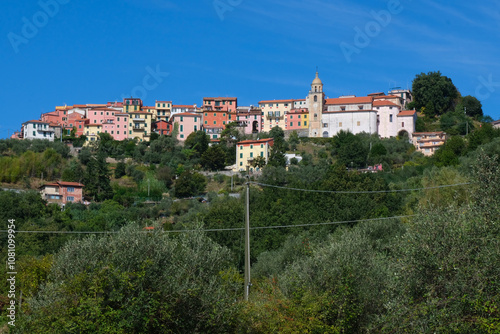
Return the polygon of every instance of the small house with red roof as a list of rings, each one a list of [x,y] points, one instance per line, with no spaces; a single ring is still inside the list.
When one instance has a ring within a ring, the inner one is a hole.
[[[80,183],[74,182],[70,182],[56,181],[58,182],[48,183],[40,186],[40,192],[43,199],[50,203],[58,204],[63,206],[70,202],[74,203],[78,203],[83,201],[83,191],[84,185]]]
[[[268,163],[272,147],[274,143],[274,138],[267,138],[269,139],[252,140],[248,140],[242,141],[237,143],[236,158],[236,165],[233,170],[236,171],[245,171],[248,165],[250,167],[250,171],[259,171],[259,167],[254,167],[253,164],[255,158],[260,157],[264,158],[266,164]]]

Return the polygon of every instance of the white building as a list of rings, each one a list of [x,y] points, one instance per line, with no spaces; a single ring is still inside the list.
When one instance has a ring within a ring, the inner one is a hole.
[[[50,123],[36,120],[32,120],[22,124],[23,126],[23,138],[32,140],[33,139],[43,139],[51,141],[54,141],[54,135],[55,131],[53,127],[50,126]]]
[[[406,110],[402,111],[399,105],[387,100],[377,100],[373,102],[373,107],[377,112],[377,117],[378,133],[380,137],[385,138],[407,135],[410,140],[415,129],[416,117],[416,111],[412,110]]]
[[[364,132],[372,134],[377,132],[377,112],[372,109],[372,97],[364,97],[346,96],[348,97],[343,97],[326,100],[326,109],[322,116],[322,137],[332,137],[342,130],[356,134]]]

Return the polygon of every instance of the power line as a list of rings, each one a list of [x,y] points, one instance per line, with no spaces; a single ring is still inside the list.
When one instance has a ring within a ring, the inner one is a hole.
[[[473,183],[461,183],[449,185],[443,185],[439,186],[418,188],[408,189],[382,190],[378,191],[338,191],[320,190],[316,190],[296,188],[279,186],[266,184],[263,183],[251,182],[253,184],[265,187],[269,187],[281,189],[299,191],[320,193],[324,193],[347,194],[359,194],[380,193],[403,192],[417,191],[435,189],[468,185]]]
[[[303,227],[314,226],[333,225],[354,223],[361,222],[380,221],[394,219],[400,219],[414,217],[418,215],[405,215],[403,216],[398,216],[375,218],[370,218],[366,219],[342,221],[321,223],[304,224],[288,225],[272,226],[250,227],[250,230],[275,229],[282,228],[286,228]],[[15,233],[32,233],[55,234],[115,234],[121,232],[119,231],[47,231],[15,231]],[[242,231],[246,229],[242,227],[240,228],[209,229],[176,230],[162,231],[160,232],[165,233],[179,233],[202,232],[212,232],[235,231]],[[140,233],[151,233],[151,231],[140,231]],[[0,233],[7,233],[7,230],[0,230]]]

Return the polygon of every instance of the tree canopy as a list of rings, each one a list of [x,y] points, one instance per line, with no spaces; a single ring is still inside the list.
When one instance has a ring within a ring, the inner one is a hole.
[[[426,115],[431,116],[441,115],[449,111],[453,111],[456,101],[460,94],[450,78],[444,76],[438,71],[436,72],[422,73],[417,75],[413,81],[412,88],[415,106],[418,110],[422,110]]]

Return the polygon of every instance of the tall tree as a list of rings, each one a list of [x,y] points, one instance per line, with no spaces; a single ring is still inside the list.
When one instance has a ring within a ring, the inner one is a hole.
[[[196,153],[196,157],[201,157],[209,147],[210,139],[209,137],[204,131],[200,130],[201,131],[192,132],[186,139],[185,143],[184,143],[186,148],[189,149],[193,149]]]
[[[225,152],[223,148],[219,145],[215,145],[210,147],[205,151],[201,157],[201,162],[203,167],[210,170],[215,171],[223,169],[225,166]]]
[[[285,147],[284,130],[277,126],[272,128],[269,134],[274,140],[270,155],[268,165],[276,167],[286,167]]]
[[[453,110],[456,100],[460,94],[450,78],[444,76],[438,71],[436,72],[422,73],[416,76],[413,82],[412,89],[415,102],[415,107],[420,110],[423,110],[426,115],[431,116],[440,115]]]
[[[113,197],[113,192],[112,188],[110,184],[110,179],[108,166],[106,162],[106,154],[103,150],[99,150],[96,157],[92,157],[87,165],[84,179],[85,191],[88,195],[92,197],[98,201],[102,201],[109,199]]]
[[[464,111],[467,115],[476,119],[480,119],[483,115],[482,105],[480,101],[475,97],[469,95],[464,97],[463,96],[462,102],[464,109]]]

